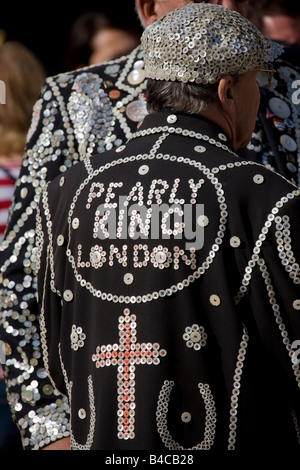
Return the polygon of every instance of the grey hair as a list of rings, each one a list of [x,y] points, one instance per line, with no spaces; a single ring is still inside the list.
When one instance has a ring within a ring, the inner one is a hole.
[[[165,108],[167,108],[175,112],[183,112],[191,114],[199,114],[207,109],[210,104],[215,103],[218,99],[218,86],[219,82],[212,84],[204,85],[200,85],[193,83],[185,83],[177,81],[164,81],[152,79],[147,79],[147,108],[149,113],[153,113]],[[232,76],[235,85],[239,81],[240,75],[236,74]]]
[[[168,108],[175,112],[184,112],[192,114],[198,114],[202,112],[207,108],[209,104],[217,100],[218,94],[218,84],[200,86],[192,83],[188,83],[167,81],[162,81],[151,79],[147,79],[147,107],[149,114],[160,110],[164,108]]]

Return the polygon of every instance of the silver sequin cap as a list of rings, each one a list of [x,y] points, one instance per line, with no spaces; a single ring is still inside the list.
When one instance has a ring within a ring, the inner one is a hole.
[[[193,82],[200,84],[214,83],[226,74],[241,74],[269,62],[273,62],[284,50],[281,46],[267,38],[248,20],[239,13],[219,5],[203,3],[195,3],[174,10],[146,28],[141,39],[144,56],[146,77],[158,80]]]

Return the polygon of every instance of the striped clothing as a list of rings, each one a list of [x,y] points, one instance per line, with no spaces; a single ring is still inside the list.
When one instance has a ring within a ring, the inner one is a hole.
[[[8,213],[11,203],[14,192],[15,186],[15,182],[18,177],[20,169],[20,164],[15,162],[11,163],[8,163],[4,165],[0,166],[0,243],[4,237],[4,233],[6,226],[8,217]]]
[[[8,213],[11,203],[14,192],[15,186],[15,182],[18,177],[20,169],[20,164],[14,162],[12,163],[8,163],[4,165],[0,166],[0,243],[3,239],[5,230],[7,222],[8,217]],[[0,364],[0,381],[4,380],[3,374],[3,370]]]

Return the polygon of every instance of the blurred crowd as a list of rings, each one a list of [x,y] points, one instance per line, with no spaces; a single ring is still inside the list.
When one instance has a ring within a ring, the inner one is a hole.
[[[19,42],[6,41],[4,31],[0,35],[0,81],[5,84],[5,104],[0,103],[0,241],[2,240],[9,215],[9,210],[14,191],[15,182],[18,176],[27,134],[34,111],[34,105],[37,100],[46,76],[46,58],[44,64],[26,47]],[[126,54],[139,45],[140,39],[140,32],[134,29],[128,29],[125,25],[121,27],[115,24],[113,20],[99,11],[90,11],[77,18],[70,28],[68,41],[66,45],[65,66],[66,70],[72,70],[98,63]],[[300,45],[300,3],[293,0],[250,0],[249,18],[264,34],[272,39],[288,45],[294,65],[299,65],[300,61],[299,49]],[[5,394],[5,384],[2,370],[0,365],[0,450],[17,450],[21,448],[18,431],[12,420]]]

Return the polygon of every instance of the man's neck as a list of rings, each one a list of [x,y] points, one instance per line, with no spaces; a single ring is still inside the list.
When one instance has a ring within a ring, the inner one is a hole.
[[[233,147],[235,150],[238,148],[238,144],[236,140],[236,136],[234,130],[234,126],[232,120],[228,116],[221,112],[218,106],[213,105],[208,108],[200,114],[200,115],[209,120],[221,128],[225,133],[228,137],[231,142]]]

